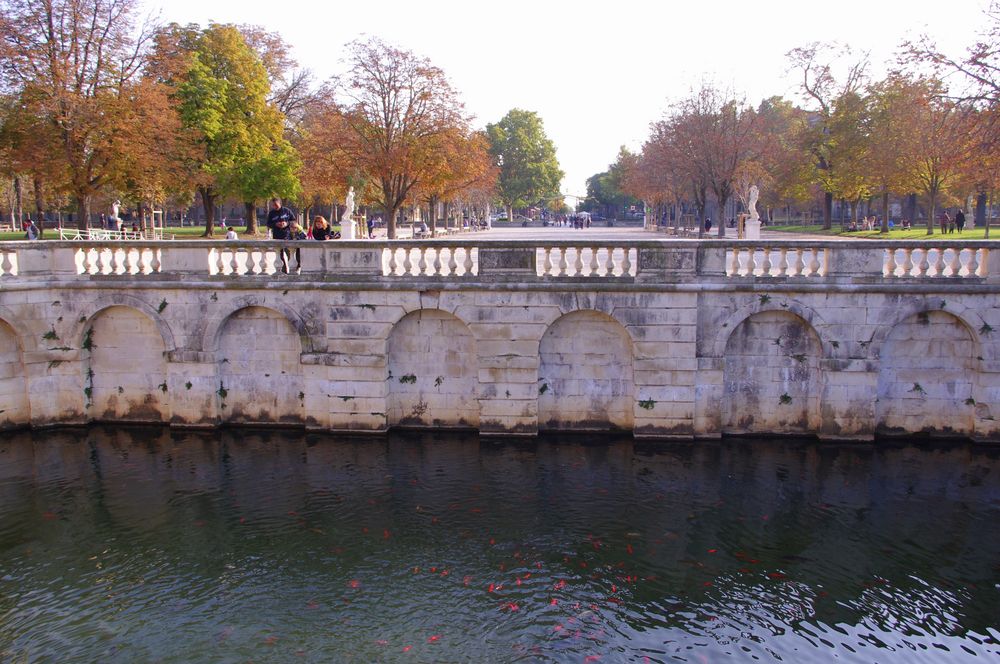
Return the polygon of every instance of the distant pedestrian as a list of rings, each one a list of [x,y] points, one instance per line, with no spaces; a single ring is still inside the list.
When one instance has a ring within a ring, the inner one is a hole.
[[[288,208],[283,206],[280,198],[275,197],[271,199],[271,208],[268,213],[266,224],[271,233],[272,239],[279,240],[287,240],[291,239],[291,224],[294,220],[295,216]],[[289,251],[287,247],[283,247],[279,250],[282,264],[282,273],[289,274],[288,265]]]
[[[943,234],[947,233],[948,226],[950,222],[950,216],[946,210],[943,210],[939,218],[939,222],[941,233]]]
[[[710,218],[706,218],[704,224],[705,232],[707,232],[711,231],[712,225],[711,219]]]
[[[31,241],[38,240],[40,235],[38,227],[35,225],[34,221],[29,218],[24,222],[25,238],[26,239]]]
[[[227,240],[237,240],[238,236],[233,226],[229,226],[225,238]]]
[[[959,210],[956,214],[954,220],[959,233],[961,234],[963,232],[965,224],[965,216],[963,211]]]

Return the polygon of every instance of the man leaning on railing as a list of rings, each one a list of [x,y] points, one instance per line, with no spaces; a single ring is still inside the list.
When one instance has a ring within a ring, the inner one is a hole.
[[[275,197],[271,199],[271,208],[268,213],[266,225],[270,230],[272,239],[286,241],[292,239],[291,230],[291,225],[295,218],[295,216],[288,208],[283,206],[280,198]],[[286,274],[289,272],[288,265],[289,249],[284,245],[280,251],[282,266],[282,272]]]

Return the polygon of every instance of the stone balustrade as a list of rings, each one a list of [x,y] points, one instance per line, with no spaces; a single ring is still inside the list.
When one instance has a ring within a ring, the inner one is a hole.
[[[779,241],[678,240],[618,242],[585,241],[494,241],[469,238],[462,240],[434,240],[365,242],[179,241],[7,243],[0,252],[0,277],[30,278],[74,275],[133,277],[167,275],[197,278],[220,277],[268,277],[281,271],[281,248],[287,249],[293,275],[329,281],[344,277],[352,281],[409,278],[448,278],[531,281],[559,278],[587,282],[596,279],[642,283],[660,280],[748,279],[825,281],[878,280],[889,282],[945,278],[1000,280],[1000,266],[991,265],[991,241],[914,242],[797,240]]]

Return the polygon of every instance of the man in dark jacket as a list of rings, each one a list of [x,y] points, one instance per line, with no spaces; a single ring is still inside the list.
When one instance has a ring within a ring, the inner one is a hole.
[[[954,221],[959,233],[962,233],[964,229],[966,219],[963,210],[959,209],[955,216]]]
[[[283,206],[280,198],[275,197],[271,199],[271,208],[268,213],[266,225],[271,232],[272,239],[281,240],[287,240],[292,239],[291,228],[292,223],[295,219],[295,215],[288,208]],[[288,265],[289,250],[285,247],[281,247],[280,253],[282,264],[282,272],[286,274],[289,272]]]

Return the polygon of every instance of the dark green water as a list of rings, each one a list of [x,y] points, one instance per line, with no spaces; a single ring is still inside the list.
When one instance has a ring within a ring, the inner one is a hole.
[[[283,433],[224,432],[206,435],[153,430],[93,429],[0,436],[0,661],[163,662],[537,662],[961,662],[998,661],[1000,630],[1000,450],[974,447],[840,446],[770,441],[643,445],[629,441],[586,444],[571,439],[500,445],[469,436],[391,437],[353,440]]]

